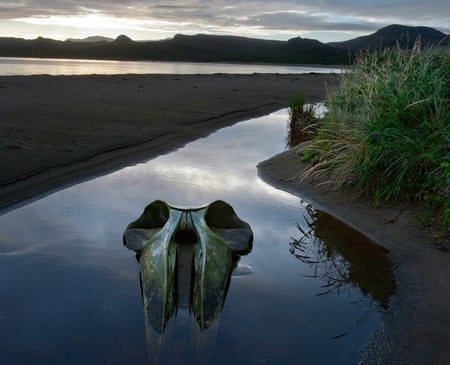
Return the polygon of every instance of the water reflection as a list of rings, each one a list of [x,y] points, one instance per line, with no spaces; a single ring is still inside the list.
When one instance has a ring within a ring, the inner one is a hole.
[[[297,74],[302,73],[340,73],[342,68],[334,67],[283,65],[255,64],[202,63],[186,62],[133,61],[101,60],[73,59],[33,58],[20,58],[0,57],[0,75],[31,75],[42,74],[59,75],[114,74],[209,74],[220,73],[241,74],[264,73],[293,73]]]
[[[364,302],[362,314],[358,322],[362,321],[374,303],[380,308],[386,310],[389,305],[389,299],[395,292],[396,286],[392,271],[392,264],[388,256],[387,250],[377,245],[365,236],[328,214],[314,209],[308,205],[304,216],[305,224],[297,225],[299,237],[291,239],[290,246],[290,253],[304,264],[307,269],[303,276],[320,279],[323,283],[317,296],[347,293],[355,288],[359,289],[364,295],[352,303],[357,304]],[[370,300],[366,301],[368,295]]]
[[[33,203],[0,216],[0,352],[4,364],[101,364],[148,363],[148,352],[153,360],[157,350],[169,364],[211,364],[218,365],[241,364],[357,364],[359,351],[373,331],[381,327],[379,311],[372,311],[359,326],[337,341],[331,339],[352,325],[361,311],[351,301],[360,301],[364,295],[357,285],[348,287],[349,295],[337,295],[335,290],[324,297],[314,295],[324,291],[323,280],[303,278],[302,274],[312,274],[310,264],[296,260],[286,248],[288,237],[299,237],[296,221],[306,233],[311,229],[302,219],[305,209],[297,197],[267,185],[257,175],[256,164],[283,150],[285,145],[287,112],[283,110],[265,117],[243,122],[192,143],[175,152],[57,192]],[[157,199],[188,206],[196,206],[220,199],[230,203],[239,215],[250,224],[254,235],[254,243],[251,254],[241,257],[232,273],[222,312],[203,332],[188,305],[178,305],[162,336],[144,324],[138,266],[132,254],[123,247],[121,237],[126,226],[136,219],[147,203]]]

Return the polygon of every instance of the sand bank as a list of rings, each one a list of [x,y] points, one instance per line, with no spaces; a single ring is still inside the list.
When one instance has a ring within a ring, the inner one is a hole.
[[[437,246],[426,231],[420,229],[412,216],[407,214],[407,208],[399,205],[375,208],[365,201],[353,201],[348,192],[335,190],[330,186],[317,186],[318,181],[307,180],[299,181],[299,176],[306,167],[296,149],[292,149],[261,163],[258,167],[258,172],[263,179],[274,186],[298,196],[315,207],[329,213],[360,231],[380,245],[388,249],[390,257],[394,265],[394,273],[397,284],[397,290],[390,303],[389,311],[383,314],[383,328],[376,332],[362,354],[362,364],[450,364],[450,253],[447,247]]]
[[[0,209],[11,206],[28,198],[37,196],[111,170],[128,163],[152,157],[179,147],[188,142],[209,134],[217,129],[245,119],[266,114],[286,106],[290,97],[299,92],[307,95],[310,100],[321,100],[325,94],[326,84],[331,85],[336,80],[335,76],[320,74],[285,75],[267,74],[237,75],[218,74],[214,75],[126,75],[104,76],[0,76]]]

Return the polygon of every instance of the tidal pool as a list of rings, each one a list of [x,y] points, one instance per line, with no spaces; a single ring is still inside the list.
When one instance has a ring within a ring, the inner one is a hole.
[[[389,299],[396,289],[387,252],[328,215],[317,211],[299,198],[268,185],[257,176],[257,163],[283,150],[286,143],[288,112],[283,110],[267,116],[242,122],[187,145],[174,152],[65,189],[0,216],[0,352],[4,364],[137,364],[156,363],[187,364],[208,363],[217,365],[240,364],[348,364],[357,363],[359,352],[375,330],[381,327],[381,312],[388,309]],[[178,310],[161,336],[150,335],[143,311],[138,264],[134,252],[123,247],[122,235],[128,224],[139,217],[146,205],[158,199],[180,206],[199,206],[220,199],[230,204],[241,218],[250,224],[254,235],[252,252],[240,258],[232,275],[221,314],[207,330],[200,331],[188,310]],[[155,350],[163,354],[156,362]]]

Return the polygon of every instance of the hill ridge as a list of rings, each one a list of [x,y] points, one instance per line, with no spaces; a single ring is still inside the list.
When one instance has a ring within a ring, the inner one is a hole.
[[[119,35],[116,39],[109,41],[99,36],[89,37],[84,41],[60,41],[41,37],[31,40],[8,37],[0,37],[0,57],[76,58],[169,61],[210,62],[276,63],[303,64],[348,64],[351,60],[354,53],[361,50],[373,50],[398,44],[402,47],[411,47],[418,37],[426,44],[450,44],[448,35],[433,28],[421,26],[415,27],[393,24],[368,35],[341,42],[323,43],[315,39],[295,37],[286,41],[258,39],[240,36],[200,34],[192,35],[177,34],[173,37],[168,39],[152,41],[135,41],[126,35]]]

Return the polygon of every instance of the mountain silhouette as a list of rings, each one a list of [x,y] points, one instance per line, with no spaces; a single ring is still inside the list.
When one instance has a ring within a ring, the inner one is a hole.
[[[394,47],[398,45],[402,48],[412,48],[418,39],[423,45],[449,45],[449,39],[448,35],[433,28],[422,26],[414,27],[395,24],[383,28],[370,35],[358,37],[347,41],[339,42],[333,42],[328,44],[338,48],[355,52],[356,51],[372,51],[389,47]]]
[[[70,38],[66,39],[66,41],[73,42],[111,42],[115,40],[112,38],[100,36],[90,36],[85,38],[80,39],[76,38]]]
[[[89,37],[84,40],[72,40],[60,41],[41,37],[31,40],[16,38],[0,37],[0,57],[79,58],[100,59],[137,60],[170,61],[203,62],[281,63],[290,64],[348,64],[351,60],[354,53],[361,50],[373,50],[398,45],[408,48],[412,47],[417,38],[424,44],[437,44],[446,45],[450,44],[449,39],[447,35],[435,29],[427,27],[411,27],[400,25],[390,25],[372,34],[343,42],[323,43],[317,40],[298,37],[286,41],[266,40],[235,36],[198,34],[194,35],[177,34],[173,38],[155,41],[135,41],[125,35],[121,35],[113,40],[102,37]]]

